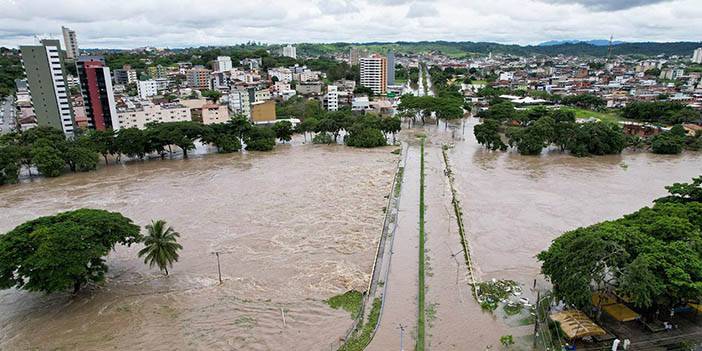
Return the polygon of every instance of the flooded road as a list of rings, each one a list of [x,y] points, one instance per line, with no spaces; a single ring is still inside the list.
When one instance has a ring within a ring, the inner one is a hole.
[[[400,349],[400,324],[405,328],[404,343],[406,349],[413,349],[415,344],[417,321],[418,265],[417,254],[419,239],[418,235],[419,215],[419,176],[420,152],[416,141],[412,141],[407,149],[407,156],[401,189],[402,193],[400,200],[397,224],[392,251],[389,272],[386,284],[380,325],[370,345],[366,350],[373,351],[396,350]]]
[[[330,309],[322,300],[351,289],[363,290],[367,286],[377,240],[382,228],[385,207],[397,160],[391,148],[361,150],[338,146],[283,146],[271,153],[210,155],[183,160],[139,162],[102,168],[95,172],[68,175],[0,188],[0,232],[4,232],[29,219],[66,210],[87,207],[119,211],[142,226],[154,219],[163,219],[181,234],[182,254],[167,278],[143,264],[136,254],[141,246],[119,247],[108,257],[109,272],[105,286],[84,290],[76,299],[64,294],[46,295],[9,290],[0,291],[0,349],[123,350],[128,349],[179,350],[326,350],[352,325],[348,312]],[[215,252],[220,252],[224,284],[218,285]]]
[[[426,149],[426,190],[426,204],[427,290],[428,350],[484,350],[489,346],[497,347],[500,336],[507,334],[507,327],[492,314],[483,312],[472,296],[468,269],[464,260],[457,221],[452,205],[452,196],[448,179],[444,172],[445,168],[441,147],[431,146]]]

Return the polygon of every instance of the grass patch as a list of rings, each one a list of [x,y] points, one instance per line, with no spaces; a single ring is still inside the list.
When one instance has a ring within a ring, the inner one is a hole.
[[[360,310],[363,296],[362,293],[355,290],[351,290],[343,294],[335,296],[326,301],[329,306],[335,309],[343,309],[350,313],[352,319],[356,319]]]
[[[394,196],[397,197],[400,195],[401,191],[403,175],[404,171],[404,167],[399,167],[397,172],[396,179],[395,183]]]
[[[478,293],[481,307],[486,310],[493,311],[498,307],[499,302],[508,298],[514,291],[522,291],[517,282],[510,280],[497,280],[493,281],[487,281],[478,283]]]
[[[419,209],[419,272],[418,313],[417,340],[416,351],[423,351],[425,347],[425,262],[425,215],[424,192],[425,181],[424,148],[424,139],[422,139],[420,149],[421,153],[420,158],[420,186]]]
[[[594,117],[602,121],[602,122],[617,123],[623,119],[616,113],[612,112],[601,112],[593,111],[585,109],[568,107],[563,109],[575,112],[576,118],[583,118],[583,119],[587,118]]]
[[[524,306],[520,303],[510,302],[503,306],[503,310],[507,316],[513,316],[518,314],[522,311]]]
[[[377,325],[380,314],[381,302],[380,298],[375,298],[368,318],[368,322],[364,324],[361,322],[356,330],[346,342],[345,344],[340,347],[339,351],[361,351],[365,349],[370,342],[376,325]]]

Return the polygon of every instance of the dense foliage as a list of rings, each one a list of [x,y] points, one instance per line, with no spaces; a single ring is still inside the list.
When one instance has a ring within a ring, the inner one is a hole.
[[[16,91],[15,80],[23,78],[24,74],[24,70],[22,66],[19,50],[9,49],[2,47],[0,50],[0,99],[11,95]]]
[[[678,124],[673,127],[670,131],[667,131],[653,137],[651,141],[651,149],[653,153],[662,154],[678,154],[682,152],[685,146],[686,136],[686,132],[682,126]]]
[[[163,158],[168,153],[172,153],[174,145],[181,149],[184,158],[188,158],[188,151],[193,149],[197,140],[213,145],[222,153],[239,151],[245,141],[247,150],[267,151],[273,149],[277,137],[283,140],[290,140],[292,128],[289,122],[277,127],[276,131],[268,127],[252,125],[245,117],[236,116],[226,123],[206,125],[190,121],[155,123],[148,124],[145,129],[131,128],[122,129],[117,132],[111,130],[101,131],[92,130],[67,140],[61,131],[47,127],[38,127],[19,133],[6,134],[0,138],[0,184],[17,183],[20,170],[24,167],[31,172],[34,167],[43,175],[49,177],[59,176],[67,169],[76,172],[84,172],[96,169],[100,154],[104,159],[106,165],[109,161],[109,156],[113,156],[119,161],[123,155],[133,158],[144,159],[147,155],[158,154]]]
[[[56,214],[58,215],[42,217],[27,222],[0,236],[0,289],[17,288],[48,293],[72,289],[76,293],[85,283],[102,281],[108,268],[103,258],[118,244],[130,245],[141,241],[140,228],[133,224],[131,220],[118,213],[91,209],[83,209]]]
[[[633,102],[628,104],[622,111],[622,116],[627,119],[639,121],[656,123],[668,125],[678,124],[692,122],[700,122],[702,119],[699,112],[682,104],[673,102],[655,101],[651,102]]]
[[[567,303],[584,309],[591,305],[591,292],[604,290],[617,292],[621,296],[627,296],[635,306],[650,314],[683,304],[690,300],[696,301],[702,294],[702,201],[702,177],[697,177],[689,184],[676,184],[667,188],[671,195],[657,201],[653,207],[647,207],[617,220],[604,222],[565,233],[554,241],[549,249],[540,253],[537,258],[542,262],[542,273],[553,283],[555,295]]]
[[[452,96],[416,96],[405,93],[400,99],[398,110],[405,115],[413,118],[420,117],[423,123],[425,123],[425,119],[433,113],[435,113],[437,118],[437,124],[439,119],[450,120],[458,119],[464,116],[463,105],[463,98]]]
[[[92,140],[88,137],[83,135],[70,139],[66,139],[61,131],[47,127],[38,127],[20,133],[12,133],[4,135],[0,138],[0,149],[3,153],[0,157],[0,185],[17,182],[20,170],[23,166],[28,168],[31,176],[32,167],[36,168],[39,172],[48,177],[57,177],[67,168],[75,172],[83,172],[95,169],[97,164],[99,155],[95,148]]]
[[[569,151],[572,155],[579,156],[616,154],[620,153],[626,145],[626,139],[621,128],[616,124],[594,122],[584,123],[576,123],[575,112],[564,110],[548,110],[544,108],[535,108],[524,111],[517,111],[510,102],[502,102],[492,106],[488,111],[482,113],[483,123],[474,127],[474,134],[478,142],[492,150],[506,150],[507,146],[501,141],[500,130],[504,129],[510,147],[515,147],[522,155],[539,155],[545,147],[552,145],[559,147],[563,151]]]

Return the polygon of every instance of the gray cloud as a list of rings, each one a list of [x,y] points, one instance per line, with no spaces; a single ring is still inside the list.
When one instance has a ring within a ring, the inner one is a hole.
[[[572,4],[576,3],[597,11],[614,11],[630,9],[632,8],[650,5],[659,3],[673,1],[671,0],[546,0],[546,2],[564,4]]]
[[[414,2],[409,8],[406,17],[410,18],[414,18],[429,17],[438,16],[438,11],[435,6],[431,3],[421,2]]]
[[[627,1],[628,8],[617,11],[604,11],[605,8],[622,8],[623,1],[616,1],[616,6],[610,1],[576,0],[582,5],[567,5],[564,0],[323,0],[237,0],[234,6],[230,0],[208,0],[207,5],[198,0],[0,0],[0,46],[14,47],[34,42],[34,36],[61,38],[60,27],[65,25],[77,31],[80,46],[86,48],[130,48],[143,46],[180,47],[207,45],[231,45],[249,41],[272,43],[318,42],[416,41],[420,40],[493,41],[507,43],[531,44],[553,39],[607,39],[612,33],[618,41],[699,41],[699,19],[702,15],[698,0],[657,1],[656,12],[644,6],[642,0]]]

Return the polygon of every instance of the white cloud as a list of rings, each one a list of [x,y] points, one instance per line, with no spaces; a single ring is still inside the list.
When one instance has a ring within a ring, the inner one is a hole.
[[[230,45],[250,41],[273,43],[297,42],[450,40],[455,41],[490,41],[525,44],[555,39],[604,39],[613,34],[617,40],[636,41],[699,41],[699,21],[702,10],[699,0],[635,0],[631,1],[579,0],[575,2],[560,0],[441,0],[429,1],[407,0],[250,0],[212,0],[205,2],[194,0],[0,0],[0,46],[14,46],[33,42],[33,35],[60,37],[60,26],[65,25],[76,30],[81,48],[103,47],[124,48],[147,46],[183,47],[206,45]]]

